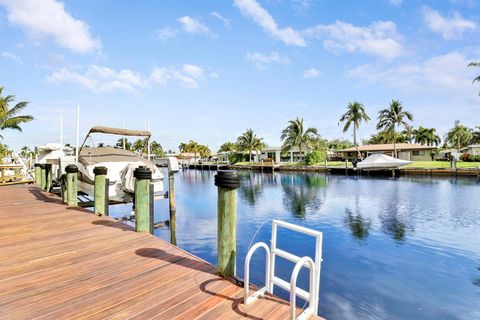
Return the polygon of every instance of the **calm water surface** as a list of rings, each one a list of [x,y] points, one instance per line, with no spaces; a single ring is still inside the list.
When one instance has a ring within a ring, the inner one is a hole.
[[[241,183],[238,193],[238,245],[237,274],[243,277],[244,258],[254,233],[261,224],[272,218],[279,219],[322,231],[324,235],[323,258],[320,289],[320,315],[332,319],[480,319],[480,185],[476,179],[402,178],[397,179],[333,176],[320,174],[239,172]],[[214,171],[185,170],[176,174],[177,242],[180,247],[212,263],[216,264],[216,208],[217,190],[213,183]],[[300,256],[313,255],[314,242],[306,236],[286,231],[279,233],[279,247]],[[264,273],[264,253],[255,256],[252,262],[252,276],[254,284],[263,285]],[[289,280],[293,264],[278,257],[276,273],[282,278]],[[156,220],[166,220],[168,216],[168,201],[156,201]],[[271,234],[271,223],[267,222],[259,231],[254,241],[269,241]],[[308,279],[306,271],[299,280],[300,287],[306,288]],[[169,240],[169,230],[156,230],[159,237]],[[277,288],[275,293],[288,299],[287,293]]]

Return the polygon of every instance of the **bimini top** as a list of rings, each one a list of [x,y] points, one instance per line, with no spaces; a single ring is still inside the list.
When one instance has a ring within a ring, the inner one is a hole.
[[[117,135],[128,136],[143,136],[150,137],[151,135],[150,131],[136,130],[124,129],[120,128],[106,127],[100,126],[96,126],[91,128],[88,134],[95,133],[101,133]]]

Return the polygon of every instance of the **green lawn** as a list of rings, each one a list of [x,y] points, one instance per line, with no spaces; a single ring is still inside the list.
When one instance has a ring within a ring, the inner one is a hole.
[[[450,163],[447,161],[416,161],[406,167],[415,168],[450,168]],[[457,162],[457,168],[476,168],[480,166],[480,162]]]
[[[446,168],[446,169],[450,168],[450,163],[446,161],[416,161],[406,167],[409,168],[423,168],[427,169],[440,168]],[[475,168],[480,167],[480,162],[457,162],[457,168]],[[345,166],[345,162],[341,161],[328,161],[327,164],[330,167],[334,166],[343,167]],[[253,163],[248,162],[239,162],[234,165],[247,166],[251,165],[256,166],[261,166],[261,164],[257,162],[251,162]],[[294,162],[292,163],[281,163],[281,166],[305,166],[304,162]],[[352,162],[348,162],[348,167],[352,166]],[[324,163],[316,165],[322,167]],[[266,162],[265,165],[269,165]]]

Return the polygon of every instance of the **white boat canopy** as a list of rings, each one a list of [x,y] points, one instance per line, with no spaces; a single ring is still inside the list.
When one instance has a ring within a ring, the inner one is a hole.
[[[399,159],[380,153],[376,153],[370,155],[361,162],[358,163],[357,166],[358,169],[367,170],[376,170],[393,169],[401,167],[412,163],[412,161],[408,161]]]
[[[100,133],[117,135],[128,136],[144,136],[148,137],[152,136],[150,131],[136,130],[117,128],[100,126],[96,126],[91,128],[88,134],[88,135],[92,133]]]

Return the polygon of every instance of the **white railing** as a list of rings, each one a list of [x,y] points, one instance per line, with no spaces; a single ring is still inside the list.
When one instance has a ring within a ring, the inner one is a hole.
[[[249,304],[268,292],[273,294],[273,287],[276,285],[290,292],[290,299],[291,319],[295,319],[296,311],[296,296],[298,295],[309,303],[308,308],[303,311],[296,319],[305,319],[312,315],[317,315],[318,311],[318,306],[321,264],[322,260],[322,240],[323,236],[322,232],[317,231],[278,220],[272,220],[272,232],[271,247],[262,242],[256,243],[248,252],[245,260],[244,275],[244,303]],[[316,238],[314,260],[308,256],[300,257],[285,251],[277,248],[277,235],[278,227],[286,228],[295,231],[303,233]],[[265,286],[249,296],[250,272],[250,261],[253,254],[259,248],[264,248],[266,252],[266,267]],[[291,276],[290,283],[275,276],[275,256],[279,256],[296,264]],[[310,268],[310,284],[308,292],[296,286],[298,274],[302,267]]]

